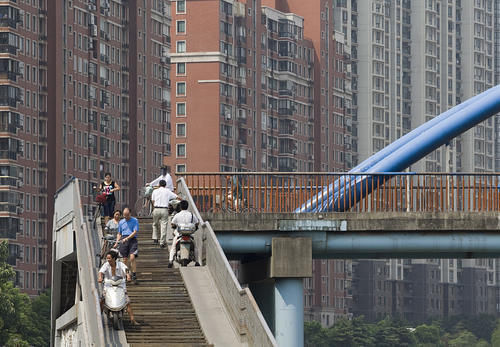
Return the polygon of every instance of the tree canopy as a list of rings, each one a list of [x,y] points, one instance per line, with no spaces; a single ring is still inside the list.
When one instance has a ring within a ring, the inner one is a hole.
[[[5,240],[0,243],[0,346],[14,346],[18,347],[31,346],[48,346],[50,343],[50,293],[46,292],[31,300],[26,294],[22,293],[14,285],[15,270],[7,263],[8,251],[8,244]]]
[[[426,324],[413,325],[404,321],[387,318],[375,323],[365,321],[363,316],[353,318],[352,320],[342,319],[329,328],[323,328],[319,322],[306,322],[305,327],[305,347],[311,347],[316,346],[320,347],[327,346],[347,346],[351,347],[364,346],[386,347],[393,346],[430,347],[442,347],[446,346],[453,347],[481,347],[500,346],[500,321],[493,316],[487,315],[481,315],[476,317],[452,317],[448,319],[436,320],[431,321]]]

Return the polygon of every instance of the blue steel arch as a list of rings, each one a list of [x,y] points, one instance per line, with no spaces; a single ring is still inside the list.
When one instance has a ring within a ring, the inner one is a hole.
[[[342,211],[344,204],[346,184],[349,184],[352,196],[356,192],[358,201],[362,185],[370,191],[372,186],[371,181],[373,176],[361,175],[365,172],[382,173],[400,172],[452,139],[492,116],[500,111],[500,84],[452,108],[420,126],[373,155],[351,170],[345,175],[326,187],[312,199],[297,209],[296,212],[309,212]],[[390,177],[387,175],[379,177],[380,183]],[[356,184],[357,188],[353,189]]]

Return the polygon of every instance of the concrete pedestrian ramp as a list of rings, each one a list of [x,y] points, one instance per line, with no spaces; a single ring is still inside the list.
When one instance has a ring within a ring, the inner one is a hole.
[[[236,329],[231,323],[229,314],[218,291],[207,267],[185,267],[180,269],[185,286],[188,291],[202,329],[205,333],[207,340],[216,346],[247,346],[245,342],[240,342]]]

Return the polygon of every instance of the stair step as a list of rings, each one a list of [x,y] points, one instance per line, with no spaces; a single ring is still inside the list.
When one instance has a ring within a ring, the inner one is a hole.
[[[167,268],[168,260],[168,254],[167,249],[162,249],[152,242],[151,233],[145,223],[152,223],[151,218],[150,220],[140,218],[140,232],[138,237],[139,245],[139,256],[137,260],[137,271],[138,285],[129,284],[127,288],[136,320],[142,325],[134,326],[125,323],[125,332],[130,346],[165,346],[180,347],[211,346],[207,342],[179,270],[174,268]]]

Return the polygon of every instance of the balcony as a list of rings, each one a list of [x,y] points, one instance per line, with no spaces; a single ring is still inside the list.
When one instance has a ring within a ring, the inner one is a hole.
[[[10,6],[0,6],[0,27],[10,27],[16,29],[17,25],[17,22],[20,22],[21,18],[18,9]]]
[[[0,176],[0,186],[5,186],[16,187],[17,189],[17,183],[19,179],[14,177]]]
[[[288,89],[280,89],[279,91],[279,95],[282,96],[291,96],[293,95],[293,91]]]
[[[0,35],[0,53],[3,53],[16,54],[18,49],[17,44],[18,40],[18,36],[15,34],[7,32],[1,32]]]
[[[17,151],[5,150],[0,150],[0,159],[4,159],[17,160],[17,156],[18,152]]]

